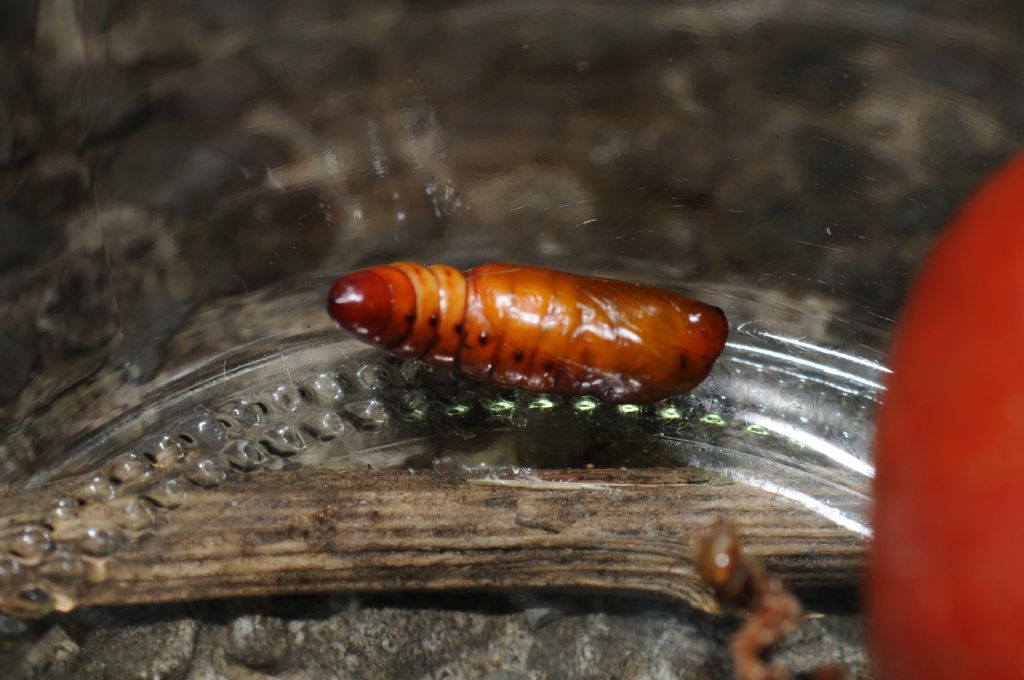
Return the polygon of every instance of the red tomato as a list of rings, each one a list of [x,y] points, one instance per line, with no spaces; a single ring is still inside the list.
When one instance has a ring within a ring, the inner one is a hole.
[[[1011,161],[969,201],[944,234],[924,268],[907,305],[890,360],[893,372],[878,422],[874,518],[875,538],[868,570],[869,632],[881,680],[997,680],[1024,677],[1024,154]]]

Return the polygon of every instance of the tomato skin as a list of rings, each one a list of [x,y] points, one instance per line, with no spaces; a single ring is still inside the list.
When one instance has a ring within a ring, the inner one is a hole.
[[[944,233],[922,271],[906,307],[891,355],[892,375],[878,421],[873,522],[876,532],[868,568],[868,627],[880,680],[997,680],[1024,677],[1024,473],[1024,157],[1014,158],[971,198]]]

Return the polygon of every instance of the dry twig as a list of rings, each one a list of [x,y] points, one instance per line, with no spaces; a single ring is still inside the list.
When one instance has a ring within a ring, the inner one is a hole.
[[[57,483],[0,501],[0,611],[31,617],[84,605],[105,605],[346,590],[359,591],[541,589],[585,589],[632,592],[673,599],[707,611],[718,608],[714,597],[694,572],[689,538],[727,508],[738,516],[754,550],[774,568],[804,587],[849,586],[857,581],[862,551],[860,538],[774,495],[687,469],[537,471],[529,474],[449,475],[426,472],[310,469],[245,473],[197,467],[185,459],[168,468],[116,470]]]

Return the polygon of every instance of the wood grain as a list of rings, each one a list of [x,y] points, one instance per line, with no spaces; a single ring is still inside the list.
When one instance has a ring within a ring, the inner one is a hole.
[[[305,469],[294,471],[233,472],[211,489],[179,479],[188,496],[158,504],[146,499],[162,499],[153,489],[166,482],[166,475],[118,487],[115,499],[87,500],[72,523],[46,521],[57,497],[73,496],[83,480],[63,481],[23,495],[0,499],[0,535],[13,536],[22,526],[41,525],[51,531],[52,543],[36,565],[21,563],[18,574],[0,582],[0,611],[23,616],[47,613],[24,603],[32,588],[51,594],[52,609],[63,611],[84,605],[106,605],[334,591],[577,590],[628,592],[666,598],[711,612],[718,608],[710,591],[695,575],[691,554],[693,537],[722,516],[733,520],[744,537],[745,547],[795,588],[848,587],[858,582],[864,539],[777,496],[688,469],[534,471],[527,474],[452,475],[428,472]],[[85,566],[80,582],[54,580],[45,568],[57,555],[72,555]],[[98,556],[82,549],[86,528],[105,527],[119,539],[110,555]],[[125,526],[113,511],[127,502],[134,502],[152,516],[146,527]]]

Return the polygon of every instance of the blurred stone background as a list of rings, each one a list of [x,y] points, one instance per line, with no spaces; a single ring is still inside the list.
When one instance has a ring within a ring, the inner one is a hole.
[[[991,169],[1019,147],[1024,130],[1024,11],[1016,0],[889,1],[747,0],[656,2],[411,3],[248,0],[143,2],[20,0],[0,5],[0,469],[9,481],[53,460],[63,441],[47,441],[32,420],[84,386],[130,400],[159,373],[193,360],[214,343],[173,341],[202,312],[233,297],[380,260],[429,257],[461,263],[503,259],[553,264],[636,263],[674,276],[774,289],[802,303],[827,299],[851,319],[874,319],[889,329],[918,261],[950,212]],[[0,621],[0,662],[22,677],[258,677],[719,678],[728,671],[724,642],[736,622],[628,602],[494,600],[303,598],[261,603],[224,603],[84,612],[36,624]],[[807,624],[783,655],[800,669],[829,659],[850,665],[853,677],[868,677],[853,600],[817,603],[827,615]]]

